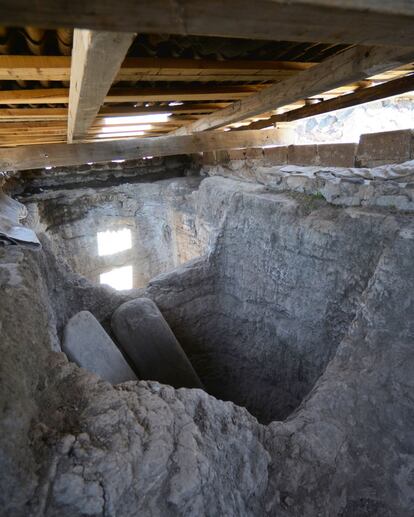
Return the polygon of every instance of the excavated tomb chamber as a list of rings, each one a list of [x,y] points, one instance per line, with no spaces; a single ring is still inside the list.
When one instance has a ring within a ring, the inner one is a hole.
[[[218,178],[210,178],[203,181],[197,193],[197,206],[191,210],[186,206],[187,227],[209,229],[218,238],[210,240],[209,253],[159,277],[149,285],[145,294],[155,300],[178,338],[209,393],[220,399],[229,400],[245,407],[263,423],[286,418],[297,408],[323,373],[354,318],[358,302],[371,277],[383,248],[393,230],[386,222],[386,215],[353,212],[331,207],[320,201],[310,207],[308,200],[281,194],[270,194],[242,183]],[[158,235],[157,225],[166,223],[159,218],[153,218],[153,235]],[[205,242],[194,247],[198,250],[207,249]],[[185,250],[185,241],[179,243]],[[196,234],[190,242],[194,245]],[[176,221],[179,210],[176,206]]]

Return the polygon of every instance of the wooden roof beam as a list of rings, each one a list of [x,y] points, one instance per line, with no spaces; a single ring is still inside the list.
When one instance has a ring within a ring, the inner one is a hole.
[[[29,26],[49,28],[72,27],[81,27],[90,29],[148,33],[187,34],[271,40],[401,46],[414,46],[414,3],[410,0],[278,0],[210,0],[182,0],[175,2],[168,0],[153,0],[149,2],[138,2],[134,0],[124,0],[113,2],[99,0],[75,1],[68,6],[67,0],[44,0],[37,2],[30,0],[2,0],[1,23],[6,26]]]
[[[394,96],[403,94],[407,92],[414,91],[414,73],[412,75],[396,79],[371,87],[358,90],[355,92],[317,103],[308,105],[298,109],[291,110],[281,114],[275,115],[265,120],[261,120],[242,127],[237,128],[234,130],[241,130],[262,129],[281,122],[289,122],[333,111],[351,107],[365,103],[379,100]]]
[[[222,61],[210,59],[187,59],[177,58],[129,57],[124,60],[116,76],[114,81],[244,81],[280,80],[296,74],[301,71],[312,67],[314,63],[282,61],[258,60],[245,60],[233,59]],[[43,81],[70,81],[71,60],[70,56],[0,55],[0,80]]]
[[[303,72],[298,76],[273,85],[245,99],[238,101],[223,109],[201,118],[197,121],[176,131],[176,134],[187,134],[226,126],[279,108],[296,101],[317,95],[322,93],[385,71],[401,66],[414,60],[414,49],[401,48],[353,47],[329,58],[317,65]]]
[[[187,103],[177,106],[154,106],[133,108],[128,106],[108,107],[102,108],[96,118],[124,117],[151,114],[165,114],[169,113],[178,114],[205,114],[225,107],[229,103],[210,103],[200,104]],[[0,110],[0,122],[31,121],[44,121],[67,120],[68,116],[68,112],[66,108],[6,108]]]
[[[105,98],[105,103],[129,103],[170,102],[175,101],[196,103],[197,102],[212,101],[213,110],[219,106],[222,108],[230,104],[230,101],[244,98],[268,88],[266,85],[226,85],[222,86],[205,85],[200,86],[165,88],[114,88],[110,90]],[[0,90],[0,105],[68,104],[69,100],[69,90],[64,88],[45,88],[43,89]],[[152,107],[145,108],[121,107],[102,107],[101,113],[107,110],[131,112],[149,110],[154,112],[161,109],[165,112],[186,112],[186,104],[182,106],[166,106],[162,108]],[[337,88],[329,92],[324,93],[324,97],[334,96],[371,83],[361,83]],[[208,104],[204,104],[203,110],[208,111]]]
[[[72,57],[68,115],[68,142],[71,143],[75,140],[83,137],[86,132],[96,117],[116,76],[135,35],[134,33],[117,33],[102,31],[95,31],[75,29],[74,34]]]
[[[5,108],[0,110],[0,122],[29,121],[44,121],[67,120],[67,108]]]
[[[5,148],[0,150],[0,170],[6,171],[39,168],[50,166],[80,165],[89,162],[100,162],[118,159],[136,159],[151,156],[165,156],[181,154],[190,154],[208,151],[282,144],[286,143],[282,132],[278,130],[263,131],[226,132],[218,131],[206,132],[201,134],[186,136],[166,136],[84,144],[75,143],[71,145],[64,144],[31,146],[27,147]]]
[[[263,85],[249,85],[215,86],[207,85],[205,86],[199,86],[167,88],[113,88],[99,102],[118,103],[147,102],[191,101],[224,100],[231,100],[243,98],[264,88]],[[69,90],[64,88],[44,88],[46,89],[12,90],[0,91],[0,105],[8,104],[10,105],[33,104],[67,104],[69,100]],[[98,103],[95,99],[95,108]]]

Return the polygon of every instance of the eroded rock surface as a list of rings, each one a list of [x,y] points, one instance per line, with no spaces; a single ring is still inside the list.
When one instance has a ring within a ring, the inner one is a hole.
[[[332,208],[323,201],[267,191],[264,187],[213,177],[202,182],[197,201],[197,231],[210,236],[209,253],[153,280],[146,290],[120,295],[70,275],[50,254],[46,240],[42,252],[0,249],[0,281],[8,303],[0,305],[2,330],[0,374],[2,379],[0,432],[1,468],[0,504],[5,515],[18,516],[136,516],[273,516],[412,517],[414,505],[413,377],[414,361],[413,291],[414,223],[411,216],[387,211]],[[197,390],[172,388],[151,382],[129,382],[113,387],[65,360],[63,355],[52,351],[68,318],[79,310],[89,310],[103,323],[127,298],[147,296],[157,303],[209,391],[247,406],[269,425],[261,425],[246,410]]]

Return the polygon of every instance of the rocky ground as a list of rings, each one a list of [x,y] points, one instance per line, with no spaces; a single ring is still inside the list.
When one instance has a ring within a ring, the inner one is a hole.
[[[266,186],[218,177],[203,180],[195,196],[195,230],[207,247],[207,253],[153,279],[145,289],[122,293],[94,285],[70,272],[44,236],[42,252],[12,247],[0,248],[0,282],[4,301],[0,306],[1,335],[0,506],[7,516],[169,516],[343,516],[412,517],[414,506],[414,399],[414,360],[413,291],[414,223],[412,215],[388,209],[332,206],[319,196],[277,191]],[[88,309],[107,329],[114,310],[127,300],[144,296],[154,300],[176,335],[207,390],[173,388],[153,382],[131,381],[114,386],[69,362],[59,350],[63,329],[70,316]]]

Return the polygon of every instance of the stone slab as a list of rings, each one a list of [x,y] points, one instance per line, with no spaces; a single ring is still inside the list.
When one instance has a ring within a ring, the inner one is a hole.
[[[264,165],[283,165],[287,164],[288,160],[288,146],[276,146],[278,147],[265,148],[263,149],[264,161]]]
[[[212,152],[203,152],[202,155],[202,164],[205,165],[215,165],[216,163],[216,156],[214,151],[210,151]]]
[[[184,387],[191,388],[203,388],[202,384],[182,348],[155,303],[147,298],[139,298],[123,304],[114,312],[111,323],[115,336],[123,351],[129,358],[140,378],[146,380],[155,380],[161,383],[170,385],[176,388]]]
[[[263,159],[263,148],[249,148],[245,150],[245,158],[251,160],[259,160]]]
[[[244,160],[245,158],[245,150],[241,149],[233,149],[228,151],[229,160]]]
[[[402,163],[411,159],[414,147],[414,132],[410,130],[393,131],[361,135],[356,160],[357,167],[372,167],[385,164],[398,163]]]
[[[339,167],[355,167],[355,158],[357,150],[357,144],[351,143],[337,143],[335,144],[319,144],[317,147],[319,164],[322,166]]]
[[[318,160],[317,145],[313,144],[309,145],[290,145],[288,148],[288,163],[295,165],[318,165]]]
[[[94,373],[103,379],[113,384],[116,384],[132,380],[137,380],[137,378],[120,351],[95,317],[88,311],[81,311],[71,318],[68,322],[65,328],[62,349],[70,360],[82,367]]]

